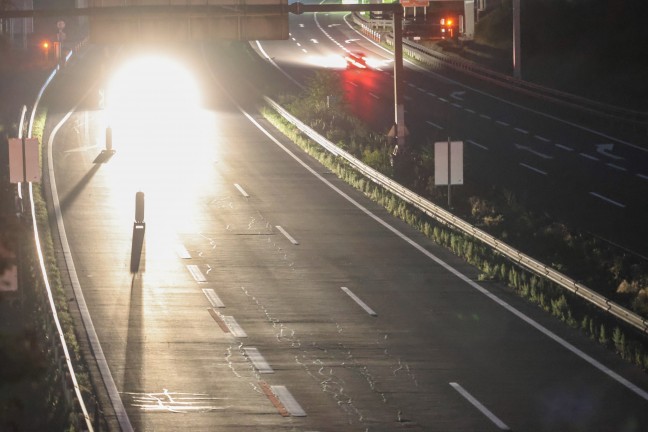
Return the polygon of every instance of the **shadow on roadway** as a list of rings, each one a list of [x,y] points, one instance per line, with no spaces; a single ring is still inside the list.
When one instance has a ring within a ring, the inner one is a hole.
[[[72,203],[76,200],[81,193],[83,191],[100,168],[100,164],[95,164],[67,194],[63,198],[60,203],[61,211],[67,210]]]

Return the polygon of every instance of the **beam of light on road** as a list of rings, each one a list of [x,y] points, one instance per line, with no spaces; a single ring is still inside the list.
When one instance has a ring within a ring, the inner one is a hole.
[[[206,181],[218,147],[216,140],[216,117],[214,113],[202,108],[200,85],[189,70],[172,58],[153,55],[147,55],[128,60],[109,80],[106,91],[105,125],[112,127],[113,147],[117,154],[106,167],[111,173],[109,186],[114,197],[121,201],[114,207],[125,210],[124,218],[131,217],[131,204],[137,191],[144,191],[146,198],[146,218],[155,217],[157,222],[176,225],[184,219]]]

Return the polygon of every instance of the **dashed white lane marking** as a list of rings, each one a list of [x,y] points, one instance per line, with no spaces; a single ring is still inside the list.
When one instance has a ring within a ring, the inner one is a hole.
[[[364,302],[350,290],[346,287],[342,287],[340,288],[370,315],[373,316],[377,316],[377,313],[374,311]]]
[[[295,44],[299,47],[301,47],[301,43],[297,43]]]
[[[611,168],[621,171],[627,171],[627,168],[611,163],[609,163],[605,164]]]
[[[304,53],[308,53],[308,50],[304,48],[302,48],[302,50]]]
[[[220,298],[215,292],[213,289],[202,289],[203,292],[206,297],[210,303],[212,307],[217,308],[224,308],[225,306],[221,299]]]
[[[570,147],[560,144],[555,144],[555,146],[566,151],[574,151],[574,149]]]
[[[244,347],[243,350],[245,354],[252,363],[259,373],[264,374],[272,374],[275,372],[265,359],[260,353],[257,348],[251,347]]]
[[[351,81],[347,81],[347,83],[355,87],[359,87],[357,86],[359,85]]]
[[[405,99],[403,100],[410,101],[414,99],[410,96],[406,95],[403,98]]]
[[[463,106],[457,103],[451,103],[452,106],[458,109],[462,109],[463,107]]]
[[[476,142],[473,140],[466,140],[466,142],[479,148],[486,150],[488,150],[488,147],[485,146]]]
[[[542,136],[538,135],[534,135],[534,138],[547,143],[551,142],[551,140]]]
[[[430,96],[435,97],[438,95],[434,94],[436,93],[430,92],[425,93]]]
[[[207,281],[204,275],[197,265],[186,265],[187,268],[195,280],[200,283],[207,282]]]
[[[191,257],[190,253],[188,251],[183,245],[179,244],[175,246],[175,251],[179,258],[184,259],[190,259]]]
[[[479,118],[480,117],[487,120],[491,120],[493,119],[489,116],[484,114],[479,114]]]
[[[430,121],[426,121],[426,123],[440,130],[444,129],[443,128],[443,127],[435,123]]]
[[[447,99],[440,97],[438,97],[438,100],[442,102],[447,103],[448,101]]]
[[[465,111],[472,114],[476,114],[476,111],[468,108],[464,108]]]
[[[467,391],[460,385],[455,382],[451,382],[450,385],[462,396],[467,400],[501,430],[510,430],[510,428]]]
[[[239,184],[235,183],[234,185],[241,194],[243,196],[246,198],[249,198],[249,195]]]
[[[518,163],[522,166],[530,170],[535,172],[546,176],[547,174],[548,173],[537,168],[531,166],[524,163]]]
[[[236,321],[234,317],[232,316],[221,315],[221,318],[225,324],[230,330],[230,331],[235,337],[242,338],[247,338],[247,335]]]
[[[529,134],[529,131],[526,130],[521,128],[514,128],[514,130],[520,133],[525,134]]]
[[[585,153],[578,153],[582,156],[588,159],[595,161],[599,161],[599,158],[593,156]]]
[[[369,92],[369,95],[375,99],[377,100],[381,98],[377,95],[371,92]]]
[[[408,86],[412,88],[417,88],[417,86],[415,84],[410,82],[411,83],[407,83]]]
[[[281,385],[273,385],[275,386],[270,386],[273,393],[274,393],[291,416],[296,417],[305,417],[306,413],[285,386]]]
[[[640,174],[642,173],[637,173],[636,176],[645,180],[648,180],[648,175]]]
[[[510,126],[511,125],[506,122],[500,120],[496,120],[496,124],[506,127]]]
[[[284,228],[280,226],[276,226],[276,227],[292,244],[297,245],[300,243],[294,239]]]
[[[595,192],[590,192],[590,195],[594,196],[604,201],[619,207],[622,208],[627,207],[623,204],[611,199],[604,196]]]

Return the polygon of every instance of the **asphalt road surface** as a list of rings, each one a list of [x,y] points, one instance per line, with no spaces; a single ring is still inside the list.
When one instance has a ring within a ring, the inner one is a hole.
[[[46,141],[50,158],[55,207],[60,211],[59,226],[64,228],[63,247],[69,246],[73,285],[76,278],[88,311],[83,329],[96,335],[105,359],[96,356],[122,428],[140,431],[281,431],[392,431],[402,429],[424,431],[639,431],[648,429],[648,379],[641,373],[495,284],[478,282],[476,270],[438,247],[346,185],[280,135],[255,112],[232,102],[220,83],[239,99],[239,83],[219,76],[218,59],[206,56],[213,68],[195,72],[212,80],[203,84],[209,110],[182,123],[157,124],[163,133],[141,143],[115,139],[115,155],[95,164],[104,146],[105,117],[101,109],[62,103],[86,84],[71,71],[51,94]],[[133,223],[136,191],[146,193],[145,232],[139,266],[134,266]],[[100,60],[91,51],[73,67],[85,78]]]

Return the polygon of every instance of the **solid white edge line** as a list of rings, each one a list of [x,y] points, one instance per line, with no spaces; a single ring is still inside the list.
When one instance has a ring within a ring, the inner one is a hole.
[[[232,102],[246,118],[275,144],[313,175],[353,205],[424,255],[488,298],[508,311],[523,321],[597,369],[627,388],[648,402],[648,393],[595,359],[549,330],[472,280],[433,254],[363,206],[329,181],[312,168],[271,134],[236,102],[230,97]],[[225,89],[221,86],[222,90],[229,96]]]
[[[304,417],[307,415],[303,409],[286,387],[282,385],[274,385],[270,386],[271,390],[275,394],[282,404],[290,414],[291,416],[296,417]]]
[[[455,382],[449,382],[450,386],[452,387],[462,396],[483,414],[493,423],[501,430],[510,430],[510,428],[503,422],[481,403],[461,386]]]
[[[249,195],[239,184],[235,183],[234,186],[236,187],[243,197],[248,198],[249,198]]]
[[[133,432],[133,428],[112,375],[92,320],[78,277],[67,237],[58,195],[53,163],[53,142],[59,129],[73,113],[75,106],[61,121],[53,130],[48,141],[48,169],[50,186],[59,234],[63,251],[64,259],[68,267],[71,282],[77,303],[79,307],[85,329],[91,345],[93,353],[122,431]]]
[[[243,349],[244,353],[252,363],[259,373],[264,374],[274,374],[274,370],[272,368],[261,354],[257,348],[253,347],[244,347]]]
[[[363,301],[349,289],[346,287],[341,287],[342,290],[371,316],[377,316],[377,313],[372,309]]]
[[[299,242],[294,239],[283,227],[277,225],[276,227],[291,243],[295,245],[299,245]]]

